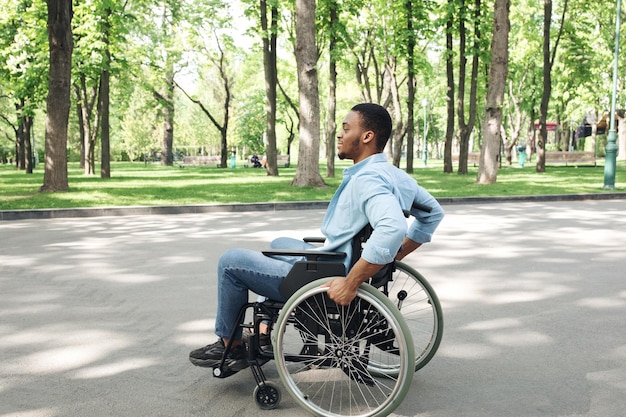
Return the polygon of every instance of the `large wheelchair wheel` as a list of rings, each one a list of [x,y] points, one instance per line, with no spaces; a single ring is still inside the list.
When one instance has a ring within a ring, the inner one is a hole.
[[[396,261],[392,280],[387,285],[386,291],[390,300],[399,310],[408,327],[415,346],[415,372],[427,364],[435,354],[440,344],[443,334],[443,317],[440,302],[433,288],[423,276],[413,268],[402,262]],[[399,370],[381,364],[371,363],[372,371],[393,374]]]
[[[397,309],[383,293],[368,284],[364,284],[359,288],[356,299],[348,306],[339,306],[326,295],[327,289],[319,286],[330,279],[326,278],[310,283],[299,290],[285,303],[272,332],[272,339],[276,366],[282,382],[297,403],[316,416],[384,416],[389,414],[401,403],[410,387],[414,371],[414,347],[408,327]],[[394,369],[395,373],[371,373],[370,363],[376,363],[378,367]]]

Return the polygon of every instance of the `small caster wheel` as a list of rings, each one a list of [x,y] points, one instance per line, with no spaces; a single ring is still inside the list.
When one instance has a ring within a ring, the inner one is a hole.
[[[265,382],[260,385],[257,385],[254,390],[253,396],[259,408],[267,410],[276,408],[280,402],[281,396],[279,388],[274,384],[270,382]]]

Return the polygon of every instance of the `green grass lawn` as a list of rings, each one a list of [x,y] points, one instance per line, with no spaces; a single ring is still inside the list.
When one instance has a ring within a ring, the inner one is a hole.
[[[0,165],[0,210],[91,207],[179,205],[296,201],[325,201],[330,199],[341,180],[341,172],[350,162],[337,162],[335,178],[325,178],[326,188],[300,188],[291,186],[290,182],[295,174],[296,168],[280,168],[278,177],[267,176],[264,170],[243,167],[222,169],[211,167],[165,167],[157,164],[129,163],[113,163],[111,167],[111,178],[105,181],[97,176],[85,176],[77,164],[69,164],[69,192],[43,193],[37,191],[43,183],[43,165],[38,165],[33,174],[28,175],[11,165]],[[468,197],[597,193],[603,193],[604,171],[603,166],[591,167],[548,166],[545,173],[536,173],[534,165],[523,167],[506,167],[499,170],[497,183],[493,185],[479,185],[475,182],[477,167],[470,167],[469,175],[444,174],[440,161],[428,161],[429,167],[422,167],[421,161],[416,161],[413,177],[436,197]],[[621,163],[617,166],[615,191],[626,192],[626,167]],[[320,170],[324,178],[326,168],[323,164]]]

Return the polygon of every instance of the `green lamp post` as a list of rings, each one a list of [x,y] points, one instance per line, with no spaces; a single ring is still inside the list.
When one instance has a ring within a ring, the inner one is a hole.
[[[604,173],[604,189],[615,189],[616,158],[618,147],[616,143],[615,117],[616,111],[616,95],[617,87],[618,63],[620,43],[621,9],[621,0],[617,0],[615,51],[613,74],[613,84],[610,117],[610,128],[607,139]]]

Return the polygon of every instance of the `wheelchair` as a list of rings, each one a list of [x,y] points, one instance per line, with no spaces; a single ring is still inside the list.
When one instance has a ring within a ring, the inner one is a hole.
[[[273,359],[282,384],[299,406],[316,416],[384,416],[390,414],[402,401],[409,390],[414,372],[426,365],[437,352],[443,333],[443,317],[440,303],[433,289],[423,276],[403,262],[395,261],[385,266],[366,283],[361,285],[354,300],[347,306],[339,306],[326,295],[327,288],[320,286],[336,276],[345,276],[344,253],[309,250],[268,250],[262,252],[268,256],[296,256],[304,258],[295,264],[280,286],[281,293],[288,299],[285,303],[271,300],[251,302],[243,306],[239,314],[238,323],[250,331],[246,342],[249,365],[256,383],[253,398],[260,409],[272,409],[277,407],[281,399],[280,387],[265,378],[262,366]],[[353,240],[353,265],[360,256],[361,250],[373,230],[368,224]],[[227,368],[223,361],[212,369],[214,377],[225,378],[235,373]],[[271,346],[260,344],[261,324],[269,329]],[[237,329],[234,328],[225,350],[227,354]],[[246,316],[251,311],[252,323],[244,324]],[[304,238],[308,242],[324,242],[319,238]]]

